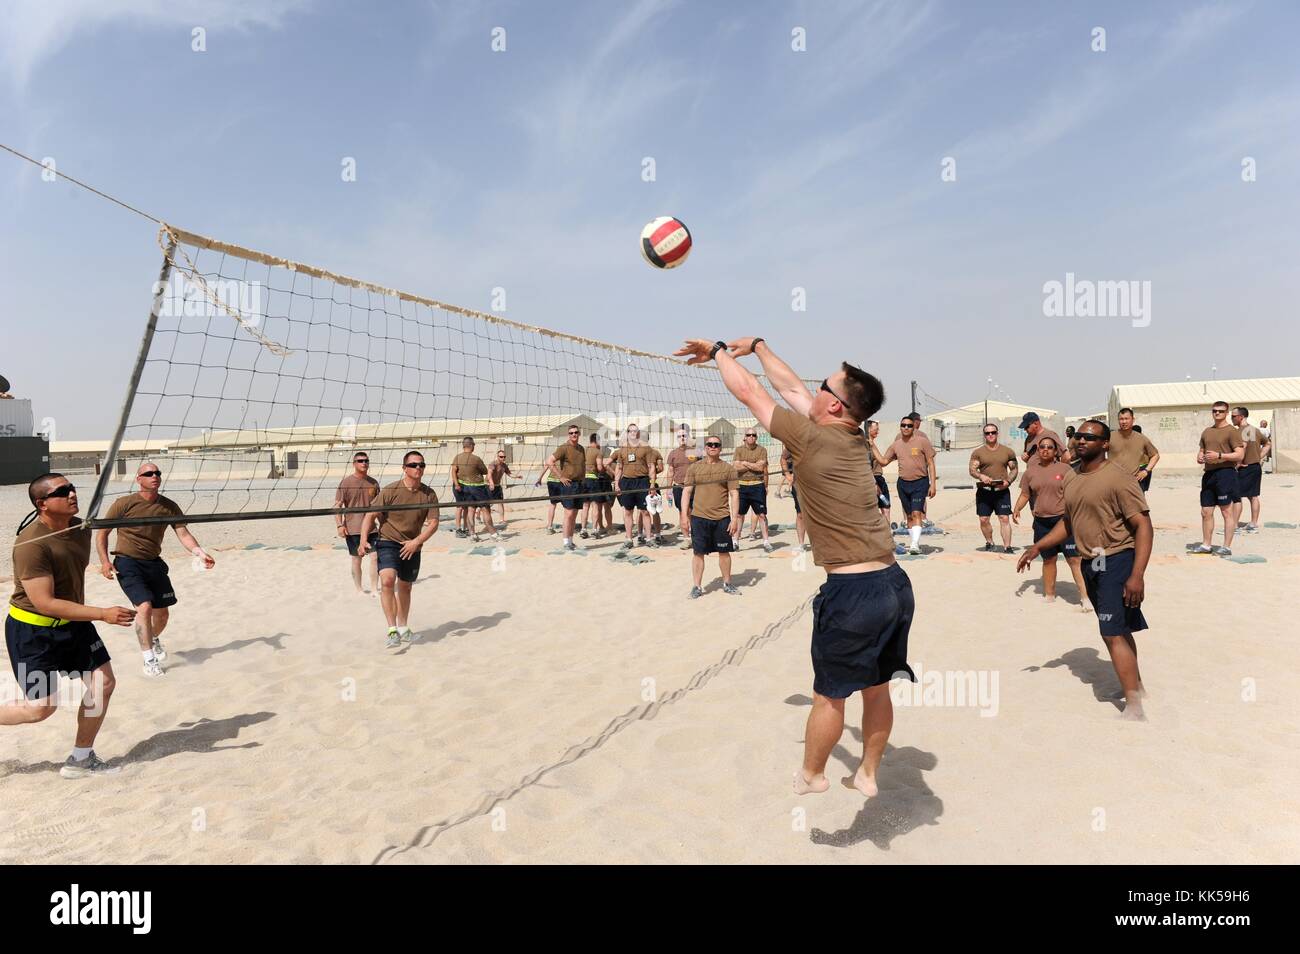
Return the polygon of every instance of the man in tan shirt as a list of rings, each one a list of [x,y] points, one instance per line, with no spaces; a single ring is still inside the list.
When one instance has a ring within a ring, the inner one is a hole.
[[[898,476],[896,487],[903,508],[907,515],[910,541],[909,553],[916,555],[921,553],[920,542],[925,514],[925,502],[936,495],[938,485],[935,464],[935,450],[929,439],[918,431],[916,421],[909,415],[899,422],[900,435],[885,451],[879,460],[882,468],[893,461],[898,460]]]
[[[633,524],[637,527],[637,542],[642,546],[647,546],[647,535],[652,535],[652,521],[648,512],[646,498],[651,484],[662,468],[662,457],[656,449],[642,442],[638,425],[632,424],[626,428],[624,443],[614,451],[609,460],[614,472],[614,490],[623,509],[626,538],[622,548],[626,550],[633,548]],[[660,542],[656,539],[653,546],[659,546]]]
[[[1237,469],[1238,491],[1240,498],[1234,506],[1234,519],[1244,533],[1257,533],[1261,509],[1260,493],[1262,480],[1262,461],[1267,455],[1270,448],[1270,438],[1248,422],[1249,410],[1243,406],[1233,408],[1231,417],[1232,423],[1239,430],[1244,446],[1242,459]],[[1241,527],[1242,498],[1250,502],[1251,520]]]
[[[1197,554],[1231,555],[1231,547],[1236,525],[1236,515],[1241,498],[1236,467],[1244,458],[1245,444],[1238,429],[1232,426],[1228,419],[1229,409],[1226,402],[1218,401],[1212,407],[1213,425],[1205,429],[1200,437],[1197,463],[1204,466],[1200,495],[1203,543],[1189,552]],[[1223,517],[1225,543],[1221,546],[1212,545],[1215,522],[1214,514],[1217,507]]]
[[[377,521],[381,521],[377,545],[382,607],[388,626],[386,648],[399,648],[403,642],[412,643],[417,638],[409,623],[411,587],[419,575],[422,545],[437,531],[439,522],[438,500],[435,492],[422,481],[427,464],[419,451],[408,451],[403,458],[403,477],[383,488],[375,501],[376,510],[365,515],[360,535],[359,552],[363,557],[370,548],[371,533]]]
[[[705,438],[705,458],[688,467],[682,499],[682,531],[690,537],[693,549],[692,566],[694,584],[689,594],[691,600],[703,596],[702,579],[707,554],[717,552],[724,593],[738,596],[740,592],[731,582],[731,552],[736,548],[734,539],[739,525],[739,504],[738,475],[735,468],[721,459],[721,439],[711,435]]]
[[[162,664],[167,655],[160,638],[169,621],[170,607],[177,603],[167,564],[161,557],[161,546],[168,524],[172,527],[181,544],[205,570],[214,568],[215,561],[199,544],[183,522],[183,512],[175,502],[160,494],[161,470],[155,462],[147,461],[139,465],[136,478],[139,491],[114,500],[106,515],[105,520],[144,518],[178,518],[174,521],[118,527],[114,557],[111,561],[108,543],[110,529],[96,530],[95,538],[101,575],[110,580],[115,578],[135,608],[135,629],[143,660],[143,672],[148,678],[164,675]]]
[[[890,532],[876,500],[863,424],[883,405],[884,391],[878,379],[845,362],[823,381],[816,393],[759,338],[741,338],[731,343],[691,340],[675,353],[697,365],[715,359],[725,386],[775,438],[791,450],[797,470],[802,508],[813,545],[814,563],[825,568],[828,575],[813,603],[813,704],[806,728],[803,766],[793,775],[796,795],[827,791],[826,764],[843,731],[845,698],[862,692],[864,758],[849,782],[867,798],[877,794],[877,772],[894,720],[889,688],[891,678],[916,679],[907,662],[907,640],[915,604],[909,578],[895,560]],[[756,377],[737,358],[756,354],[768,379],[791,409],[780,407]]]
[[[758,540],[761,534],[762,548],[769,553],[774,551],[769,539],[767,510],[768,454],[766,449],[758,445],[756,428],[745,428],[743,442],[733,453],[733,464],[739,476],[740,522],[736,529],[734,550],[739,550],[746,514],[753,511],[753,531],[751,539]]]
[[[969,474],[976,479],[976,512],[985,542],[984,551],[994,551],[991,517],[995,512],[999,520],[1004,553],[1011,553],[1012,534],[1010,520],[1012,510],[1009,487],[1016,479],[1018,471],[1016,456],[1011,449],[999,443],[999,427],[991,421],[983,426],[984,443],[972,452],[968,466]]]
[[[363,588],[363,560],[358,551],[361,528],[365,513],[340,513],[336,517],[337,535],[344,538],[350,558],[352,578],[356,592],[377,597],[379,591],[377,558],[373,551],[377,536],[370,541],[370,591]],[[378,481],[369,476],[370,460],[367,452],[357,451],[352,458],[353,472],[341,480],[336,492],[335,507],[341,509],[350,509],[369,506],[380,491]]]
[[[1118,429],[1111,432],[1109,459],[1134,475],[1138,481],[1144,493],[1149,491],[1151,478],[1160,456],[1154,444],[1141,432],[1135,429],[1135,416],[1132,408],[1121,408],[1117,417]]]
[[[496,486],[491,472],[483,460],[475,453],[476,443],[472,437],[465,437],[462,442],[462,452],[453,459],[450,470],[450,481],[454,498],[465,505],[457,508],[456,537],[471,537],[474,542],[480,542],[481,538],[478,532],[478,521],[482,520],[494,541],[500,541],[500,536],[493,522],[491,514],[491,495]]]
[[[1093,420],[1084,422],[1076,433],[1080,467],[1064,487],[1065,519],[1021,555],[1016,570],[1021,573],[1043,552],[1061,546],[1073,536],[1082,564],[1087,595],[1096,613],[1100,631],[1126,699],[1123,718],[1144,720],[1142,706],[1144,693],[1134,633],[1148,628],[1141,608],[1145,597],[1144,576],[1152,548],[1153,530],[1145,497],[1133,475],[1105,458],[1111,432],[1105,423]]]
[[[36,513],[21,525],[14,541],[12,558],[14,587],[5,621],[5,634],[9,660],[22,697],[17,701],[0,703],[0,725],[10,726],[39,723],[57,711],[59,675],[81,679],[83,687],[73,751],[60,770],[61,777],[75,779],[115,774],[119,769],[101,761],[92,749],[116,684],[108,652],[92,621],[128,627],[136,614],[132,608],[88,606],[84,600],[85,577],[91,550],[91,532],[80,525],[76,488],[62,474],[48,473],[31,482],[27,493]]]
[[[564,510],[563,529],[563,550],[574,551],[578,549],[573,540],[581,501],[582,485],[586,471],[587,455],[580,443],[581,429],[574,425],[568,428],[566,441],[551,454],[543,465],[542,477],[549,475],[560,485],[559,501]]]

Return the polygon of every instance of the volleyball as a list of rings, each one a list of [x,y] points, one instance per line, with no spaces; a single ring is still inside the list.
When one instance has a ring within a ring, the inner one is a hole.
[[[673,216],[658,217],[646,225],[641,234],[641,245],[642,255],[649,264],[658,269],[670,269],[681,265],[689,255],[692,245],[691,235],[684,223]]]

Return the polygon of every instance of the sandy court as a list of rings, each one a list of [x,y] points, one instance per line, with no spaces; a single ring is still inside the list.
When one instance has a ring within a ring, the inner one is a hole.
[[[170,654],[165,678],[145,680],[131,631],[102,625],[120,683],[96,751],[124,767],[116,777],[71,783],[56,774],[70,747],[74,717],[69,709],[38,726],[0,729],[0,860],[74,862],[399,862],[522,861],[681,862],[1288,862],[1300,847],[1295,749],[1300,670],[1293,592],[1300,575],[1300,529],[1272,529],[1237,540],[1234,551],[1268,561],[1246,565],[1184,554],[1199,533],[1195,480],[1159,477],[1149,497],[1158,534],[1147,581],[1149,633],[1138,638],[1152,721],[1128,725],[1117,718],[1118,687],[1092,616],[1081,614],[1064,564],[1057,604],[1042,603],[1036,570],[1017,578],[1012,556],[974,552],[980,541],[970,490],[942,491],[931,512],[948,535],[923,538],[929,554],[903,561],[918,598],[909,656],[924,681],[915,705],[901,706],[881,772],[882,794],[869,802],[836,784],[824,796],[792,796],[811,684],[808,603],[824,575],[793,553],[792,503],[773,500],[779,550],[769,557],[749,543],[737,559],[738,598],[711,587],[702,600],[689,602],[689,554],[678,550],[636,550],[648,560],[635,566],[609,559],[617,541],[590,541],[587,556],[555,554],[559,541],[517,510],[504,558],[477,554],[442,530],[426,549],[411,620],[423,638],[400,652],[385,652],[378,601],[352,595],[345,556],[320,518],[193,527],[219,561],[215,572],[193,572],[173,536],[166,545],[180,601],[165,638]],[[1264,521],[1300,524],[1300,477],[1269,475],[1264,486]],[[26,509],[23,488],[0,489],[0,525],[14,528]],[[856,728],[834,753],[828,774],[850,774],[861,751]],[[121,603],[120,590],[91,567],[88,601]],[[1030,542],[1027,519],[1016,532],[1016,545]],[[978,691],[954,697],[958,682]]]

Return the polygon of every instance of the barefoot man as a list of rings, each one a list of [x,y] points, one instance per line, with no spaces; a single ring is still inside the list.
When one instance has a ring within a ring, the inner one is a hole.
[[[889,528],[878,505],[863,425],[884,403],[883,387],[876,378],[845,362],[811,394],[796,373],[759,338],[742,338],[730,343],[692,340],[676,353],[696,365],[715,359],[726,387],[794,457],[802,506],[816,564],[826,569],[827,577],[814,601],[811,655],[814,669],[813,704],[806,727],[803,766],[793,774],[796,794],[820,793],[829,788],[825,766],[843,731],[845,699],[857,692],[862,694],[864,754],[859,768],[848,782],[869,798],[877,793],[877,772],[894,721],[888,681],[897,675],[916,680],[907,662],[907,641],[915,604],[909,577],[895,561]],[[765,374],[791,409],[777,406],[772,396],[736,358],[756,354]]]
[[[1043,553],[1060,547],[1072,536],[1080,554],[1087,596],[1096,612],[1100,631],[1126,699],[1123,717],[1143,721],[1143,688],[1134,633],[1148,628],[1140,607],[1144,599],[1144,575],[1152,550],[1153,530],[1146,499],[1136,479],[1127,469],[1106,459],[1111,429],[1102,422],[1090,420],[1081,425],[1076,433],[1080,467],[1064,489],[1065,518],[1020,556],[1016,572],[1022,572]]]
[[[123,626],[131,625],[136,611],[123,607],[100,607],[84,605],[85,572],[90,558],[91,533],[80,526],[76,489],[62,474],[50,473],[37,478],[29,486],[29,498],[36,511],[35,519],[18,531],[12,554],[14,589],[4,624],[9,659],[23,698],[0,704],[0,726],[32,724],[46,720],[56,712],[59,674],[81,679],[83,686],[73,751],[59,772],[66,779],[115,774],[117,770],[98,759],[92,748],[116,684],[109,655],[91,620]]]
[[[110,529],[97,530],[95,538],[101,573],[106,579],[116,578],[121,588],[136,609],[135,628],[143,660],[143,675],[154,677],[164,675],[162,663],[167,656],[160,638],[169,621],[169,608],[177,603],[167,564],[161,557],[161,545],[168,523],[161,522],[117,529],[116,545],[111,563],[108,542]],[[144,462],[139,467],[136,476],[139,492],[116,499],[105,516],[109,520],[142,517],[179,518],[171,525],[180,542],[206,570],[214,567],[216,561],[205,552],[184,524],[182,510],[175,502],[160,494],[161,471],[154,462]]]

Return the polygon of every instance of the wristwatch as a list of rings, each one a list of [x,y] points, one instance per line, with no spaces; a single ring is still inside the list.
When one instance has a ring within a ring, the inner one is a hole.
[[[716,355],[719,350],[725,350],[727,346],[726,342],[720,340],[715,342],[714,347],[710,350],[709,357],[710,360],[715,359]]]
[[[765,342],[765,339],[761,337],[755,337],[752,342],[751,347],[751,351],[756,350],[757,345],[761,342]]]

